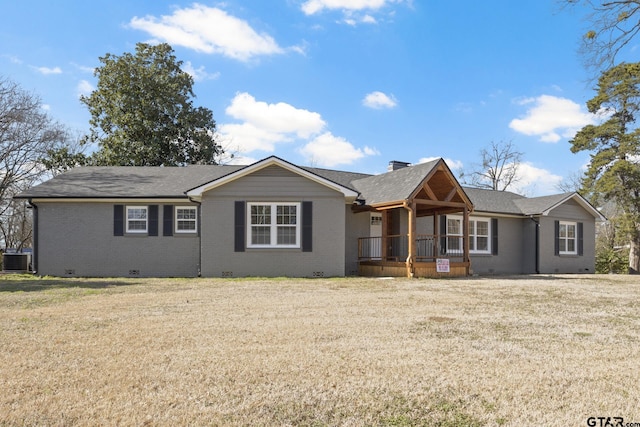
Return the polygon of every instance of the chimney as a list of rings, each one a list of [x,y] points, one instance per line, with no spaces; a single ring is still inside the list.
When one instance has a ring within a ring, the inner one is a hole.
[[[393,171],[405,168],[410,166],[411,164],[407,162],[404,162],[393,160],[391,162],[390,160],[388,167],[388,171]]]

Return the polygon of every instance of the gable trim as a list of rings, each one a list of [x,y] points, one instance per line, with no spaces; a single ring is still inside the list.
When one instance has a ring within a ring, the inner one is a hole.
[[[459,203],[460,206],[466,206],[471,212],[473,209],[473,204],[456,178],[444,160],[441,157],[438,161],[420,183],[412,192],[409,197],[410,200],[414,200],[417,195],[423,188],[433,200],[428,200],[431,201],[452,204],[451,200],[457,193],[464,202]],[[431,179],[438,171],[444,172],[452,184],[452,188],[447,195],[444,200],[438,201],[435,196],[428,183]]]
[[[346,199],[346,203],[353,203],[358,195],[357,192],[306,170],[275,156],[271,156],[246,167],[214,180],[191,189],[185,192],[188,197],[197,200],[201,200],[203,193],[249,175],[270,166],[275,165],[343,194]]]
[[[548,216],[551,212],[553,210],[568,201],[572,199],[576,201],[579,205],[598,220],[601,221],[606,221],[606,217],[600,213],[597,209],[582,196],[578,193],[574,193],[570,194],[565,198],[544,210],[541,213],[542,216]]]

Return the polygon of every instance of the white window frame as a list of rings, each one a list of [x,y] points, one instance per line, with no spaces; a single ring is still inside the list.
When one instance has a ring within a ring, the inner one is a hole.
[[[174,232],[177,233],[193,234],[198,232],[198,212],[197,207],[193,206],[175,206],[174,209]],[[186,218],[178,218],[178,214],[180,210],[189,210],[194,212],[194,218],[184,219]],[[180,223],[193,223],[193,229],[180,229],[179,226]]]
[[[148,233],[148,221],[149,211],[148,206],[126,206],[125,212],[126,224],[125,223],[126,229],[125,229],[126,233],[136,233],[140,234],[144,233]],[[144,219],[136,218],[130,218],[129,212],[135,210],[142,210],[146,213],[144,214],[145,218]],[[144,229],[131,229],[130,226],[132,221],[144,221]]]
[[[491,246],[492,240],[491,219],[482,217],[469,217],[469,254],[491,254],[492,250]],[[452,238],[452,239],[458,237],[461,245],[462,245],[463,234],[463,216],[449,215],[447,217],[447,239]],[[459,234],[448,234],[448,223],[449,219],[455,220],[459,220],[460,228]],[[487,222],[487,235],[477,236],[477,222]],[[487,237],[487,249],[483,250],[478,250],[477,247],[478,237]],[[449,246],[449,240],[447,240],[447,251]],[[462,246],[459,250],[462,251]]]
[[[470,232],[469,231],[470,247],[474,248],[472,251],[470,248],[470,253],[477,254],[492,254],[491,245],[492,241],[491,240],[492,235],[491,224],[491,218],[470,218],[469,221],[470,222],[469,226]],[[483,222],[487,223],[487,235],[477,235],[477,229],[478,222]],[[478,237],[483,237],[487,239],[487,248],[482,250],[477,249],[478,247]]]
[[[463,221],[462,217],[452,216],[446,215],[446,230],[444,230],[446,237],[446,241],[447,245],[446,247],[447,253],[451,252],[453,254],[462,254],[464,250],[463,241],[463,229],[464,231]],[[449,225],[449,221],[454,221],[458,222],[459,227],[458,231],[454,233],[450,232]],[[457,241],[459,248],[452,248],[451,243]]]
[[[578,255],[578,227],[577,222],[565,221],[559,221],[558,240],[559,238],[559,255]],[[573,237],[569,237],[568,233],[569,227],[573,227]],[[570,240],[573,241],[573,250],[568,250]],[[563,228],[564,230],[564,237],[563,234]],[[564,250],[562,250],[564,246]]]
[[[297,202],[247,202],[247,219],[246,223],[247,247],[250,248],[301,248],[301,203]],[[285,225],[277,224],[277,210],[278,206],[291,206],[296,208],[295,224],[289,224]],[[270,222],[266,224],[252,224],[252,217],[251,213],[254,206],[270,206]],[[296,244],[277,244],[278,228],[280,226],[295,227],[295,234]],[[252,244],[252,227],[269,227],[270,244]]]

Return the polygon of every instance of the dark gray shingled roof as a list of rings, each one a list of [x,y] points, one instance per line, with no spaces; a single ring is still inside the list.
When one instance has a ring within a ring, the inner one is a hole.
[[[540,215],[569,199],[574,198],[588,210],[592,210],[592,214],[597,217],[602,215],[595,209],[588,202],[577,193],[571,192],[545,196],[527,198],[527,197],[506,191],[498,191],[469,187],[465,187],[464,190],[473,203],[476,212],[480,212],[510,214],[527,216],[532,215]]]
[[[336,183],[340,185],[351,189],[356,190],[355,186],[353,184],[354,181],[373,176],[374,175],[360,173],[340,171],[327,169],[307,167],[302,167],[300,168],[322,177],[328,180]]]
[[[21,193],[18,198],[180,198],[185,197],[186,191],[212,181],[247,167],[239,165],[192,165],[184,167],[129,167],[125,166],[89,167],[74,168],[49,180]],[[347,172],[318,168],[303,167],[301,168],[342,186],[355,190],[352,181],[370,176],[366,174]]]
[[[165,198],[185,197],[184,192],[188,189],[223,176],[238,170],[244,166],[233,166],[229,165],[217,166],[194,165],[185,167],[132,167],[124,166],[88,167],[74,168],[20,194],[19,198]]]
[[[193,165],[185,167],[129,167],[123,166],[75,168],[21,193],[17,198],[185,198],[186,191],[240,170],[246,167],[237,165]],[[300,168],[344,187],[358,191],[368,205],[403,200],[409,197],[436,165],[440,159],[377,175],[372,175],[318,168],[304,167]],[[474,205],[474,211],[520,215],[531,215],[540,214],[576,194],[568,193],[549,196],[529,198],[510,192],[464,187],[465,192]]]
[[[441,159],[437,159],[429,162],[419,164],[393,171],[378,175],[370,176],[353,181],[354,188],[361,193],[361,198],[365,200],[367,205],[373,205],[380,203],[403,200],[409,197]]]
[[[515,202],[519,200],[525,199],[525,197],[508,191],[498,191],[469,187],[464,187],[464,190],[474,205],[474,210],[477,212],[491,212],[521,215],[522,211]]]
[[[223,177],[246,167],[235,165],[194,165],[185,167],[138,167],[118,166],[74,168],[20,194],[18,198],[183,198],[188,190]],[[318,168],[306,167],[300,168],[345,187],[358,191],[368,204],[383,201],[401,200],[408,197],[422,181],[439,160],[429,162],[379,175],[372,175]]]
[[[554,195],[530,198],[524,198],[516,201],[516,203],[524,215],[540,214],[562,202],[574,195],[576,193],[568,192]]]

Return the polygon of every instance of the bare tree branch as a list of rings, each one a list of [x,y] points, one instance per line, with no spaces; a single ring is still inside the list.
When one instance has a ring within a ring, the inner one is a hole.
[[[482,149],[480,153],[481,160],[479,164],[475,164],[470,172],[462,174],[462,180],[465,184],[480,188],[490,189],[500,191],[504,191],[510,188],[521,179],[518,174],[519,167],[522,161],[523,153],[518,151],[512,141],[504,142],[505,141],[496,142],[492,141],[489,147]]]
[[[580,50],[585,62],[585,67],[596,76],[606,69],[615,65],[619,56],[625,48],[633,41],[640,31],[640,0],[617,0],[607,1],[585,0],[558,0],[561,5],[570,7],[582,5],[591,10],[586,17],[590,27],[582,37],[582,44]]]
[[[15,83],[5,78],[0,77],[0,246],[23,247],[31,238],[31,225],[23,202],[12,201],[12,197],[41,179],[46,172],[40,160],[46,157],[49,150],[66,143],[70,133],[65,127],[49,118],[42,108],[40,98],[23,90]]]

